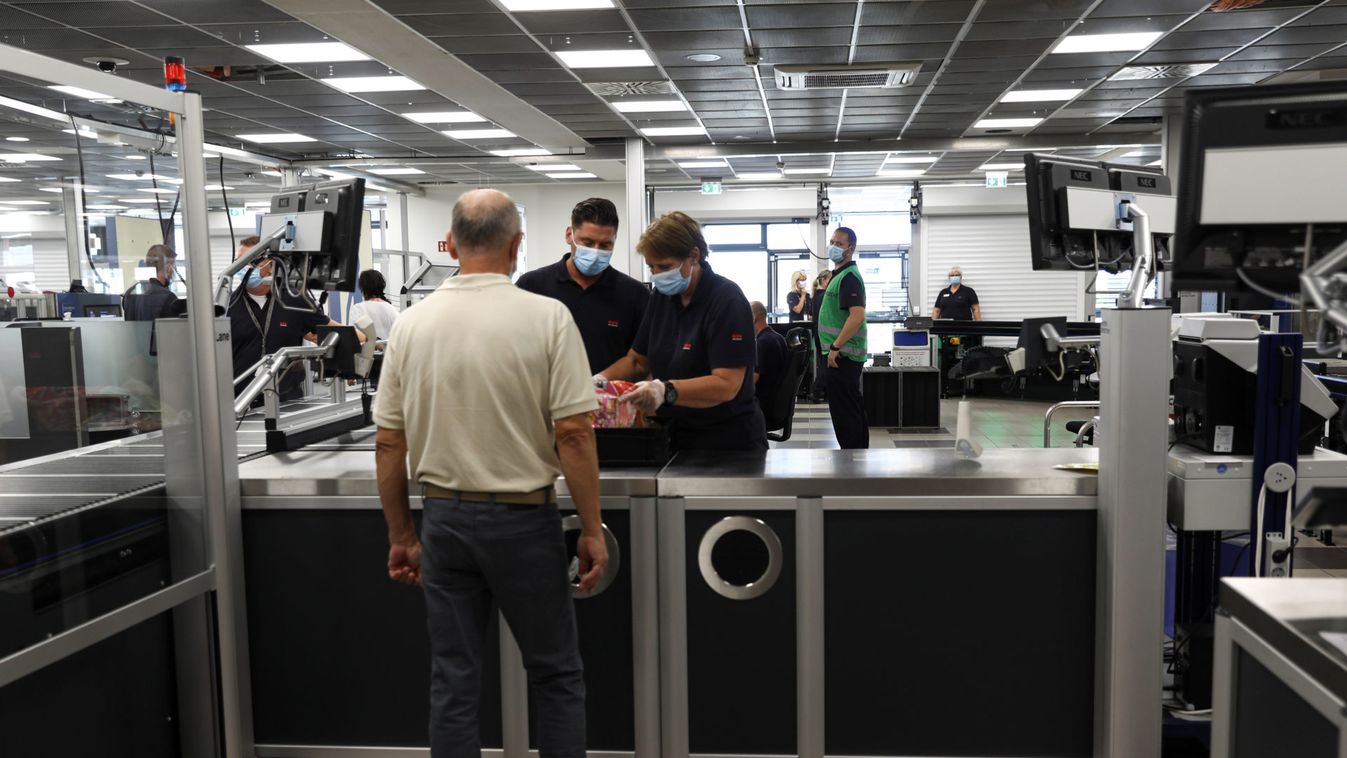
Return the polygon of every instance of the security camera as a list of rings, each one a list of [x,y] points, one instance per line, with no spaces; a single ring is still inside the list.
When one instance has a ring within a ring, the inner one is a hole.
[[[95,62],[95,65],[102,73],[115,74],[118,67],[118,62],[114,60],[101,59]]]
[[[784,169],[785,165],[784,161],[777,161],[776,164],[776,168],[780,169]]]
[[[138,177],[140,177],[144,175],[144,171],[142,170],[135,170],[134,174]]]

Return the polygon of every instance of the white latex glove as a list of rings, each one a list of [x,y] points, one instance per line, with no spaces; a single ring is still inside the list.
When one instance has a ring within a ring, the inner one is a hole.
[[[663,382],[657,379],[638,383],[630,390],[619,397],[619,401],[632,404],[644,414],[649,415],[653,414],[664,404],[665,392],[665,386]]]

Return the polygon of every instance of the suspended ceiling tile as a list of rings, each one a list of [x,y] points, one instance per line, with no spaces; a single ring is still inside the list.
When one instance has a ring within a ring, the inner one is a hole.
[[[630,28],[619,11],[614,10],[589,10],[551,11],[543,13],[519,13],[514,16],[530,32],[537,35],[576,34],[613,32],[630,33]]]
[[[1218,13],[1204,13],[1184,26],[1183,32],[1201,32],[1231,29],[1271,29],[1288,21],[1302,11],[1295,9],[1276,9],[1268,10],[1256,8],[1246,10]]]
[[[971,0],[946,0],[942,2],[867,2],[862,11],[862,25],[867,26],[879,26],[883,25],[898,26],[919,24],[963,23],[976,3]],[[983,12],[986,13],[998,3],[988,3]]]
[[[752,29],[754,43],[762,48],[794,47],[801,46],[819,46],[850,45],[852,30],[848,27],[822,27],[820,28],[794,29]],[[741,29],[724,32],[726,34],[737,35],[737,44],[742,45],[744,41]]]
[[[294,20],[289,16],[274,8],[262,0],[231,0],[214,2],[197,0],[137,0],[140,4],[163,12],[183,22],[192,24],[285,21]]]
[[[670,3],[664,2],[659,9],[629,9],[629,14],[637,28],[642,32],[651,31],[681,31],[698,32],[714,30],[738,30],[742,28],[738,11],[732,3],[724,6],[702,7],[669,7]]]
[[[1091,18],[1099,18],[1127,16],[1162,15],[1180,13],[1191,14],[1201,12],[1210,6],[1212,0],[1104,0],[1091,14]]]

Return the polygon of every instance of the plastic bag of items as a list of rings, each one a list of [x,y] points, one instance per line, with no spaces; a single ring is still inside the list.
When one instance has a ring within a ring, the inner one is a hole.
[[[615,429],[620,428],[642,428],[646,425],[644,417],[636,407],[629,403],[622,402],[618,399],[634,387],[634,383],[617,380],[609,380],[601,383],[596,382],[595,390],[600,406],[594,417],[593,428]]]

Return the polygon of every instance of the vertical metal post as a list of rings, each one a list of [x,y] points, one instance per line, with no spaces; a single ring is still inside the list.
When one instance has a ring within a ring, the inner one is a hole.
[[[637,278],[644,279],[636,273],[643,270],[641,257],[635,253],[635,242],[649,222],[646,209],[645,156],[645,141],[638,137],[630,137],[626,139],[625,166],[626,212],[629,219],[621,225],[627,236],[627,244],[623,245],[627,258],[623,267],[628,274]]]
[[[797,751],[799,758],[822,758],[825,754],[825,691],[824,514],[822,498],[816,497],[801,497],[796,500],[796,568],[797,586],[796,609],[797,673]]]
[[[216,351],[218,330],[214,314],[212,275],[209,264],[209,231],[206,198],[201,97],[190,92],[184,96],[184,112],[179,116],[177,128],[178,161],[182,186],[182,207],[187,266],[188,307],[194,351],[199,411],[197,416],[202,445],[202,482],[210,555],[217,572],[216,604],[221,706],[225,758],[242,758],[253,754],[252,722],[241,559],[242,545],[237,466],[233,446],[226,449],[225,440],[232,440],[233,427],[225,423],[224,397]]]
[[[1285,463],[1296,469],[1298,462],[1297,448],[1300,436],[1300,395],[1303,335],[1292,334],[1263,334],[1259,336],[1252,478],[1250,497],[1251,552],[1262,557],[1263,565],[1256,565],[1252,554],[1250,558],[1251,575],[1266,576],[1271,547],[1266,541],[1268,533],[1281,533],[1289,550],[1291,525],[1285,522],[1287,498],[1294,502],[1295,488],[1285,493],[1266,492],[1262,521],[1258,522],[1257,505],[1267,469],[1275,463]],[[1256,549],[1259,541],[1265,541],[1261,551]]]
[[[655,499],[633,497],[630,503],[630,544],[628,562],[632,583],[633,695],[635,758],[660,758],[660,626],[658,596],[658,538]]]
[[[1129,758],[1161,755],[1162,637],[1163,633],[1167,415],[1169,351],[1169,309],[1110,309],[1103,311],[1099,459],[1096,640],[1095,756],[1099,758]]]
[[[1233,751],[1233,739],[1236,678],[1235,651],[1232,636],[1232,620],[1226,612],[1220,610],[1216,612],[1213,657],[1213,678],[1210,758],[1231,758]]]
[[[685,501],[681,498],[660,498],[657,511],[658,531],[659,594],[661,695],[661,758],[687,758],[690,751],[687,614]]]
[[[83,225],[81,221],[84,211],[82,194],[75,185],[65,184],[62,188],[63,212],[67,249],[68,271],[67,280],[82,279],[83,253],[88,242],[83,235]]]
[[[501,674],[503,758],[529,758],[529,746],[528,682],[521,651],[503,616],[499,616],[499,639]]]

